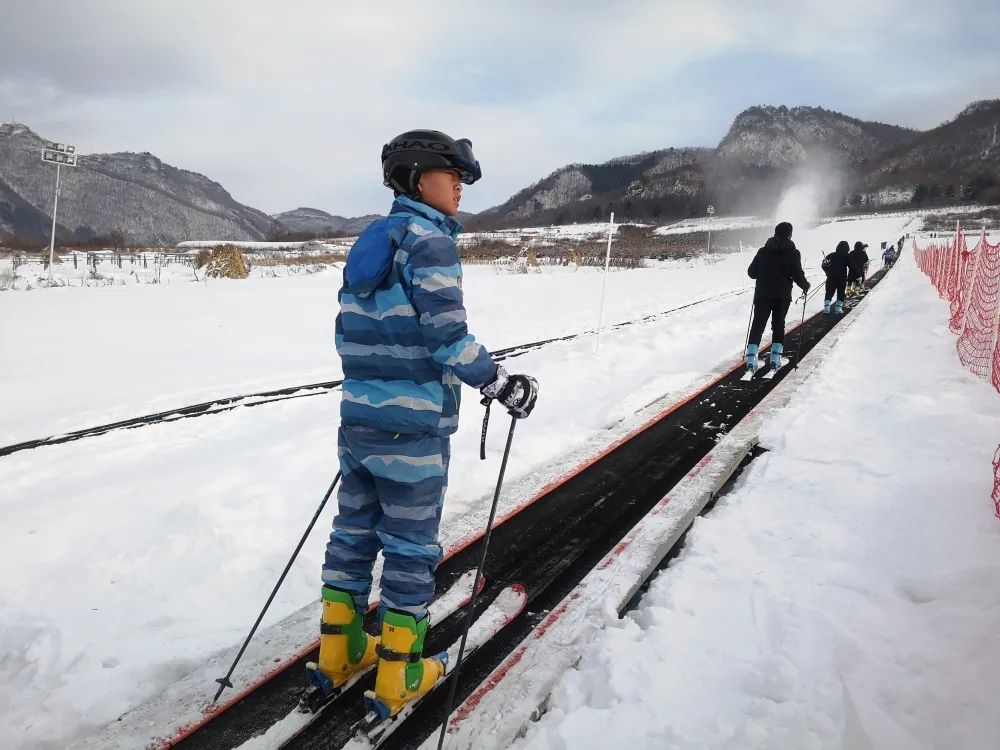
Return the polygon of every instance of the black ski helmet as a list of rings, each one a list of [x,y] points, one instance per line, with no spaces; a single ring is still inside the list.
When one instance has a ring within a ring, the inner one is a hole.
[[[455,140],[441,131],[427,130],[412,130],[399,135],[383,146],[381,157],[385,185],[393,189],[396,194],[402,194],[417,198],[417,185],[423,172],[432,169],[450,169],[458,172],[461,183],[472,184],[481,178],[481,169],[473,153],[471,141],[466,139]]]

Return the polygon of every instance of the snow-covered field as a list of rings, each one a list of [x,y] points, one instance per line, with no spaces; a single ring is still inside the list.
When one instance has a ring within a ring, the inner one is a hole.
[[[231,240],[191,240],[178,243],[177,247],[184,249],[204,249],[213,248],[225,245],[234,245],[246,250],[265,251],[292,251],[306,253],[327,253],[342,252],[350,248],[353,243],[353,238],[342,238],[342,239],[323,241],[314,240],[296,241],[261,241]]]
[[[755,229],[773,226],[776,222],[770,219],[764,219],[752,216],[733,216],[735,217],[703,218],[693,218],[656,228],[653,232],[658,235],[665,235],[686,234],[696,232],[704,232],[710,229],[714,231],[741,229]]]
[[[332,269],[301,277],[236,280],[211,279],[197,284],[53,289],[42,292],[10,292],[0,295],[0,316],[20,323],[0,328],[0,350],[25,354],[5,361],[0,399],[0,446],[224,396],[340,378],[340,364],[332,343],[341,271]],[[490,267],[468,266],[464,281],[473,332],[490,348],[501,348],[582,331],[597,326],[602,275],[594,268],[570,272],[558,267],[539,274],[505,275]],[[660,263],[656,268],[610,274],[605,322],[627,321],[699,298],[747,287],[744,266],[737,255],[712,263]]]
[[[490,231],[472,232],[462,235],[461,242],[473,242],[479,240],[500,240],[515,243],[525,240],[533,240],[544,241],[560,239],[565,240],[595,240],[607,237],[609,222],[594,222],[519,228]],[[613,225],[616,232],[621,223],[617,223]]]
[[[173,258],[165,261],[163,253],[144,251],[133,255],[124,255],[121,267],[107,253],[93,266],[87,264],[86,253],[78,253],[75,267],[72,253],[62,257],[62,262],[54,263],[52,275],[38,260],[15,266],[11,259],[0,259],[0,291],[38,291],[69,287],[86,288],[143,285],[207,283],[204,272],[193,267],[186,259],[180,260]],[[251,278],[270,278],[303,275],[323,271],[333,265],[324,258],[316,258],[314,262],[283,263],[278,252],[268,257],[251,255],[247,257]],[[344,248],[332,247],[328,250],[295,251],[299,257],[328,253],[344,253]]]
[[[960,366],[946,322],[949,310],[907,254],[821,368],[761,435],[766,449],[712,513],[696,521],[681,555],[654,582],[639,606],[587,648],[579,666],[561,679],[546,713],[517,747],[550,750],[617,747],[670,748],[820,748],[858,750],[998,747],[1000,720],[994,705],[1000,690],[1000,647],[996,638],[1000,598],[1000,522],[993,516],[991,459],[1000,431],[1000,396]]]
[[[712,219],[705,217],[691,218],[658,227],[653,231],[656,235],[673,235],[707,231],[710,227],[714,231],[745,229],[764,229],[772,227],[778,220],[754,216],[719,216]],[[891,214],[879,213],[859,214],[821,218],[818,223],[823,224],[846,222],[849,226],[858,222],[881,221],[890,216],[902,224],[925,216],[949,214],[968,214],[981,212],[985,207],[980,204],[928,209],[917,209],[896,212]],[[886,237],[887,241],[899,238]]]
[[[60,748],[153,695],[213,653],[240,641],[335,472],[339,393],[119,432],[0,458],[1,562],[7,571],[0,588],[0,743],[13,748]],[[339,274],[332,270],[302,277],[5,293],[0,296],[1,318],[0,351],[19,352],[0,367],[0,445],[220,396],[336,378],[340,367],[331,341]],[[681,394],[709,370],[740,355],[750,299],[744,273],[747,258],[731,255],[712,263],[696,261],[610,274],[605,321],[615,324],[698,300],[710,301],[643,324],[606,332],[595,355],[592,336],[546,346],[509,361],[508,368],[536,375],[542,386],[538,409],[518,432],[507,474],[512,481],[553,464],[619,419],[664,394]],[[798,526],[827,529],[816,498],[834,473],[827,465],[854,454],[852,466],[905,465],[914,451],[881,446],[872,426],[897,414],[910,415],[926,400],[929,415],[942,414],[943,393],[979,388],[956,364],[942,379],[901,387],[857,412],[834,420],[854,368],[826,372],[833,389],[810,385],[807,400],[835,399],[808,421],[816,435],[793,440],[798,421],[788,423],[788,444],[800,451],[784,473],[754,484],[771,503],[786,495],[762,487],[799,485],[811,493],[809,503],[769,508],[759,541],[764,544],[776,526],[786,537]],[[464,280],[472,330],[488,347],[499,348],[594,328],[602,278],[594,271],[508,275],[470,266]],[[455,440],[445,524],[490,495],[495,465],[478,461],[479,406],[469,393]],[[879,243],[899,236],[910,219],[893,216],[819,227],[795,237],[814,280],[820,256],[842,239]],[[931,292],[932,322],[915,309],[892,310],[861,338],[881,358],[880,341],[926,337],[938,344],[936,367],[947,368],[945,315]],[[330,509],[311,536],[265,621],[273,622],[315,599]],[[906,507],[911,489],[884,468],[859,474],[836,492],[851,508],[874,496]],[[923,349],[900,349],[886,376],[868,373],[856,397],[883,392],[906,369],[907,357],[930,356]],[[807,664],[822,662],[821,644],[808,651],[810,621],[796,621],[795,637],[778,638]],[[569,686],[538,730],[557,733],[558,713],[586,712]],[[963,443],[910,433],[910,441],[949,457]],[[999,405],[982,394],[973,413],[988,425]],[[886,561],[905,550],[905,533],[923,533],[916,524],[890,540]],[[783,452],[759,460],[749,475],[780,470]],[[842,566],[841,585],[862,589],[875,583],[850,580],[859,567]],[[730,706],[738,714],[742,692],[701,703]],[[714,654],[743,646],[731,637],[715,645]],[[621,632],[639,633],[645,621],[626,620]],[[492,454],[502,449],[503,430],[492,431]],[[795,566],[804,568],[811,548],[801,544]],[[742,540],[726,553],[754,552],[750,541]],[[780,666],[800,658],[776,652],[769,655]],[[700,522],[693,543],[715,522],[713,516]],[[656,583],[655,593],[684,566],[676,566]],[[705,588],[708,603],[730,583]],[[739,493],[717,515],[741,505]],[[668,714],[661,702],[650,714],[655,719]],[[878,559],[879,541],[872,535],[870,555]],[[789,619],[777,608],[775,629]],[[753,640],[764,660],[770,646]],[[961,644],[959,622],[949,643]],[[727,527],[740,540],[740,520]],[[734,574],[723,563],[710,570]],[[961,394],[954,406],[969,407]]]

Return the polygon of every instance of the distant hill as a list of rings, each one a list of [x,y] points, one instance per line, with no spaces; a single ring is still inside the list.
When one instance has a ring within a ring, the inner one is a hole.
[[[949,122],[925,132],[855,118],[819,107],[753,106],[738,114],[717,147],[668,148],[616,158],[600,164],[571,164],[558,169],[494,207],[475,215],[462,212],[458,217],[470,230],[604,220],[612,210],[620,220],[662,222],[704,214],[711,203],[723,214],[761,214],[773,210],[783,190],[807,170],[823,175],[828,210],[918,205],[922,203],[977,199],[1000,203],[1000,99],[972,103]],[[78,168],[64,168],[57,232],[59,240],[85,240],[120,232],[129,243],[168,244],[194,239],[261,240],[293,235],[315,237],[359,234],[378,214],[349,218],[306,206],[271,216],[238,202],[219,184],[198,173],[176,168],[146,152],[81,155]],[[0,235],[18,234],[39,241],[48,239],[53,194],[54,168],[39,161],[45,141],[24,124],[0,124]]]
[[[906,144],[881,154],[869,164],[858,189],[864,193],[885,196],[897,195],[910,196],[916,191],[926,200],[958,198],[967,199],[986,197],[988,202],[1000,202],[1000,99],[978,101],[968,106],[951,121],[919,135]]]
[[[84,240],[120,231],[128,242],[151,244],[170,244],[195,237],[221,237],[244,240],[265,239],[277,226],[268,215],[238,202],[219,184],[202,175],[174,167],[147,153],[110,153],[79,156],[79,167],[62,169],[57,235],[62,240]],[[56,169],[39,161],[45,140],[23,124],[1,124],[0,129],[0,232],[48,239]]]
[[[303,207],[276,214],[271,217],[276,220],[286,232],[294,234],[309,234],[317,236],[330,236],[335,234],[352,235],[359,234],[369,223],[382,216],[374,214],[351,218],[333,215],[318,209]]]
[[[345,236],[357,236],[373,221],[383,217],[379,214],[371,214],[359,217],[348,218],[331,214],[315,208],[300,207],[296,209],[273,215],[273,219],[278,222],[286,234],[318,237],[338,235]],[[459,211],[458,219],[464,222],[475,215]]]
[[[717,148],[672,148],[613,159],[601,164],[571,164],[559,169],[470,221],[470,229],[538,224],[582,222],[604,219],[612,209],[623,220],[661,221],[703,215],[709,203],[730,214],[772,211],[783,190],[807,169],[828,176],[829,208],[860,206],[870,207],[907,205],[951,193],[957,197],[980,198],[1000,183],[1000,133],[1000,100],[973,103],[950,122],[925,133],[885,123],[865,121],[818,107],[754,106],[738,114]]]

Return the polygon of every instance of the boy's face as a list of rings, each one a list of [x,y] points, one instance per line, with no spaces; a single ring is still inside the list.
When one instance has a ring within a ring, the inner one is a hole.
[[[434,169],[423,172],[418,182],[418,189],[422,202],[440,211],[447,216],[453,216],[458,213],[462,190],[462,185],[457,172],[444,169]]]

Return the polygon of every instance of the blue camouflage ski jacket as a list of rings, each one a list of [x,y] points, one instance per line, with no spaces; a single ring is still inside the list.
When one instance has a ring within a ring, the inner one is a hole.
[[[359,425],[392,432],[445,436],[456,432],[462,381],[478,389],[494,379],[497,366],[487,351],[468,331],[461,287],[462,271],[454,239],[463,229],[459,222],[424,204],[403,196],[396,198],[389,215],[366,228],[349,253],[339,296],[340,310],[336,322],[336,347],[342,359],[344,376],[341,416],[343,425]]]

